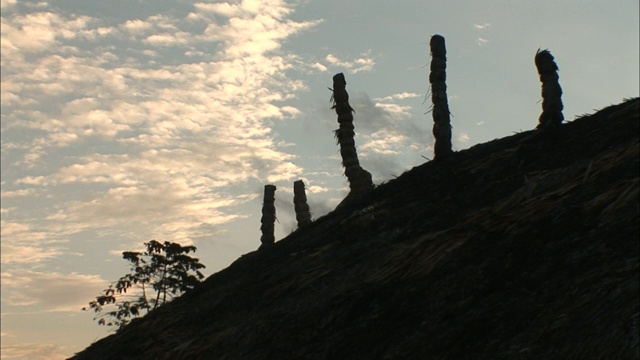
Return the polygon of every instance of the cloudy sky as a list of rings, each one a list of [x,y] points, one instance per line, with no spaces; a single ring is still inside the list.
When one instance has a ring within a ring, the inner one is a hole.
[[[62,359],[109,333],[79,309],[128,270],[120,252],[139,249],[150,238],[194,244],[209,276],[258,246],[263,185],[276,184],[277,240],[294,230],[292,182],[303,178],[314,218],[327,214],[346,195],[347,187],[332,131],[338,126],[330,105],[332,75],[344,71],[355,114],[356,142],[362,164],[380,184],[433,157],[428,91],[429,37],[437,33],[446,37],[448,54],[448,87],[456,150],[535,127],[540,110],[540,86],[533,61],[537,48],[549,48],[559,65],[566,120],[639,94],[638,0],[488,1],[414,0],[287,0],[194,2],[183,0],[39,1],[1,0],[1,113],[2,359]]]

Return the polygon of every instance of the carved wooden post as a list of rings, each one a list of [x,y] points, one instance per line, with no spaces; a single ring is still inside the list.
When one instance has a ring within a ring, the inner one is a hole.
[[[262,244],[259,248],[267,247],[273,245],[275,241],[274,231],[275,219],[276,221],[275,197],[276,185],[265,185],[264,190],[264,196],[261,221],[261,227],[262,235],[260,239]]]
[[[537,128],[542,130],[555,128],[559,127],[564,119],[562,111],[564,106],[561,99],[562,91],[559,82],[558,67],[554,60],[554,58],[548,50],[542,50],[538,49],[535,56],[535,63],[542,86],[542,112],[539,118],[539,124]]]
[[[431,85],[432,101],[433,105],[432,114],[434,123],[433,132],[435,138],[434,153],[434,159],[442,158],[452,153],[452,133],[450,119],[450,113],[448,104],[446,80],[446,54],[445,39],[440,35],[433,35],[430,41],[430,49],[432,57],[429,80]]]
[[[294,181],[294,205],[298,227],[301,228],[308,226],[312,223],[309,205],[308,206],[305,190],[305,185],[302,180]]]
[[[354,138],[355,134],[353,122],[353,110],[349,103],[349,97],[346,88],[346,81],[342,72],[333,76],[333,105],[332,109],[336,109],[337,119],[340,128],[334,132],[340,147],[340,152],[342,159],[342,163],[345,169],[345,174],[349,182],[351,196],[357,196],[368,193],[374,188],[371,174],[365,170],[360,166],[356,151]]]

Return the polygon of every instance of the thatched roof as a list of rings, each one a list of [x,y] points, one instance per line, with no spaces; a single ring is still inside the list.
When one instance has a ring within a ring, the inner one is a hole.
[[[443,160],[426,163],[375,189],[369,199],[328,214],[263,251],[249,253],[190,292],[81,352],[74,359],[588,359],[638,359],[639,299],[639,99],[633,99],[565,124],[555,133],[526,132],[472,147]]]

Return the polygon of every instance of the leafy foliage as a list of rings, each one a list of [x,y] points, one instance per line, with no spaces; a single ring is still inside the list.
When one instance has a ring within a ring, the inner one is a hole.
[[[193,287],[205,277],[199,270],[205,267],[198,259],[187,255],[197,250],[195,246],[183,246],[179,244],[166,241],[163,243],[153,240],[143,244],[147,247],[145,252],[135,252],[131,251],[123,252],[123,258],[129,262],[131,273],[122,276],[116,283],[111,285],[85,307],[81,310],[88,311],[92,310],[97,314],[95,318],[99,325],[116,326],[120,329],[127,325],[131,319],[145,314],[170,301]]]

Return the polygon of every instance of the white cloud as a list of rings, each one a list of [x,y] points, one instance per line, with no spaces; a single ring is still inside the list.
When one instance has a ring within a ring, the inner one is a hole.
[[[3,304],[22,307],[30,306],[36,306],[43,311],[78,311],[108,285],[106,281],[95,275],[50,273],[31,271],[18,271],[12,272],[4,271],[2,275],[3,293]]]
[[[482,30],[487,28],[492,24],[486,23],[479,23],[481,24],[476,23],[473,25],[475,29]]]
[[[363,130],[368,134],[372,134],[382,130],[395,134],[403,135],[408,139],[424,140],[426,135],[425,130],[417,126],[416,121],[410,120],[411,112],[411,106],[407,105],[403,105],[385,100],[385,102],[372,101],[366,94],[360,93],[352,94],[350,102],[355,111],[356,131],[360,134]],[[397,94],[382,98],[394,98],[398,99],[412,97],[411,93],[406,93],[403,95]]]
[[[330,189],[326,187],[315,185],[311,185],[306,188],[306,191],[313,194],[318,194],[330,191]]]
[[[1,0],[0,3],[0,8],[5,9],[6,9],[16,4],[17,0]]]
[[[27,188],[29,189],[22,189],[11,191],[4,191],[0,192],[2,198],[19,197],[27,196],[35,194],[35,189],[31,188]]]
[[[2,251],[1,258],[2,264],[21,264],[26,265],[33,264],[58,257],[64,253],[61,249],[54,247],[46,247],[15,244],[16,241],[3,240],[3,241],[0,245]]]
[[[479,46],[483,46],[487,44],[490,41],[486,39],[481,37],[478,37],[477,39],[477,43]]]
[[[328,70],[328,68],[324,65],[318,62],[311,64],[311,67],[318,70],[322,72],[327,72]]]
[[[293,66],[294,58],[275,53],[284,39],[315,24],[311,22],[295,22],[285,18],[292,10],[281,1],[267,3],[246,1],[239,4],[195,4],[193,16],[183,19],[160,15],[128,20],[109,29],[125,34],[137,52],[158,58],[160,50],[145,46],[190,46],[210,42],[217,42],[221,47],[214,57],[206,62],[158,66],[127,60],[115,47],[98,55],[77,50],[71,55],[54,49],[73,46],[68,29],[98,32],[93,19],[50,13],[24,15],[18,22],[40,24],[35,34],[46,40],[33,62],[17,63],[3,80],[3,89],[14,108],[3,115],[3,129],[30,130],[34,135],[30,142],[21,145],[22,159],[17,166],[50,170],[26,173],[12,180],[14,185],[42,187],[44,196],[50,188],[75,184],[77,193],[86,192],[82,200],[67,200],[60,192],[58,208],[49,212],[47,228],[64,227],[73,232],[137,221],[151,228],[176,231],[167,235],[189,237],[189,233],[200,234],[212,232],[212,227],[244,216],[223,210],[236,201],[225,195],[217,195],[217,190],[230,185],[238,186],[247,181],[285,181],[298,176],[302,170],[271,132],[271,120],[297,117],[301,112],[293,106],[281,104],[305,85],[286,77],[285,72]],[[43,159],[64,147],[75,153],[74,158],[66,158],[56,167]],[[12,31],[2,37],[10,40],[26,35],[22,26],[9,20]],[[187,31],[190,21],[205,21],[210,25],[201,33]],[[14,242],[10,252],[34,252],[39,246],[18,247]],[[59,250],[49,249],[41,253],[47,258],[57,255]],[[117,151],[112,153],[91,150],[98,147]],[[22,189],[24,194],[34,194],[35,189]],[[28,110],[46,107],[46,112]],[[220,22],[221,15],[229,19]]]
[[[240,4],[218,3],[210,4],[197,2],[194,6],[197,12],[190,14],[190,18],[202,21],[207,21],[208,25],[199,39],[203,41],[224,41],[227,45],[223,51],[229,58],[238,58],[244,56],[254,56],[268,53],[279,49],[281,40],[319,23],[318,21],[296,22],[284,19],[292,10],[282,1],[273,1],[268,3],[257,1],[250,1],[244,0]],[[221,25],[216,21],[216,17],[221,15],[228,18],[227,22]]]
[[[33,52],[44,50],[55,44],[55,33],[50,26],[52,20],[58,22],[59,18],[55,14],[49,13],[37,13],[19,17],[12,23],[3,21],[2,46],[3,57],[10,56],[14,56],[20,53],[20,51]]]
[[[403,149],[402,145],[407,139],[407,137],[403,135],[390,132],[385,129],[376,132],[367,137],[367,141],[364,145],[360,147],[363,151],[371,151],[375,153],[386,155],[398,155]]]
[[[144,41],[151,45],[158,46],[186,45],[191,42],[190,35],[192,34],[185,32],[180,31],[170,34],[156,34],[148,36]]]
[[[380,98],[375,98],[374,100],[383,102],[388,101],[396,100],[400,100],[419,97],[424,95],[420,94],[411,92],[404,92],[400,93],[394,94]]]
[[[359,72],[366,71],[372,71],[375,65],[375,59],[371,55],[371,51],[367,51],[357,58],[350,61],[346,60],[342,60],[332,54],[328,54],[325,59],[328,63],[334,66],[339,67],[354,74]]]
[[[393,116],[399,118],[405,118],[411,116],[411,107],[392,103],[377,103],[374,105],[378,108],[382,109]]]
[[[470,139],[471,139],[469,135],[465,133],[460,133],[457,137],[456,139],[458,143],[463,144],[464,144],[470,141]]]
[[[393,101],[402,101],[409,98],[417,97],[416,93],[404,92],[380,98],[386,102],[380,102],[372,100],[364,93],[353,93],[350,97],[351,106],[355,109],[354,120],[357,135],[356,142],[358,153],[362,160],[362,166],[372,174],[375,182],[387,181],[392,175],[398,175],[406,170],[399,158],[406,157],[419,157],[420,153],[426,151],[433,140],[430,130],[426,126],[426,121],[412,119],[411,106],[399,104]]]
[[[44,8],[48,8],[49,6],[49,4],[45,1],[40,1],[38,2],[22,2],[26,7],[34,9]]]
[[[139,19],[135,19],[131,20],[127,20],[122,26],[125,30],[129,32],[133,35],[139,35],[143,34],[148,31],[153,29],[153,24],[148,21],[143,21]]]
[[[69,357],[64,354],[64,348],[54,344],[32,343],[23,343],[5,344],[3,340],[3,344],[1,348],[2,356],[4,358],[14,360],[63,360]]]
[[[2,235],[0,262],[3,264],[33,264],[60,256],[63,252],[61,244],[65,242],[60,236],[63,234],[50,234],[46,229],[38,227],[28,223],[10,221],[5,218],[10,217],[10,212],[0,222],[0,231]]]
[[[16,184],[34,185],[38,186],[45,185],[48,183],[47,179],[43,176],[26,176],[26,177],[16,180]]]
[[[87,29],[92,19],[86,16],[81,16],[64,18],[55,13],[44,11],[15,16],[9,20],[3,17],[2,26],[2,43],[3,59],[9,58],[13,60],[11,62],[22,59],[26,54],[42,52],[51,49],[55,46],[59,46],[65,39],[71,39],[79,37],[95,37],[95,33]]]
[[[194,6],[198,12],[205,13],[210,13],[223,15],[227,17],[233,17],[242,15],[242,9],[238,6],[225,2],[220,3],[195,3]]]

